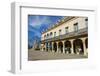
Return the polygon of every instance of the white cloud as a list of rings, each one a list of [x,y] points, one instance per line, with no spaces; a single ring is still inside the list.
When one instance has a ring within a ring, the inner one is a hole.
[[[43,24],[47,24],[51,23],[50,19],[48,17],[44,16],[43,18],[39,18],[39,16],[35,16],[34,20],[31,20],[33,21],[29,24],[32,26],[39,26]]]

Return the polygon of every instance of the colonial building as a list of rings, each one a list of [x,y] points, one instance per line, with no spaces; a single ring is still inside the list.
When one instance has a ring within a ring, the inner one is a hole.
[[[80,54],[87,55],[88,53],[88,18],[86,17],[82,17],[70,16],[66,17],[68,16],[65,17],[57,23],[44,32],[42,33],[41,40],[41,50],[44,51],[48,51],[60,53],[73,54]]]

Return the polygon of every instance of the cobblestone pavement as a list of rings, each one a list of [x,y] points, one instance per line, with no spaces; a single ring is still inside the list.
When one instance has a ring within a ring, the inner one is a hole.
[[[35,52],[33,49],[29,49],[31,50],[28,50],[28,59],[29,61],[40,60],[48,60],[61,59],[76,59],[83,58],[87,58],[88,56],[81,55],[73,54],[68,54],[55,52],[48,51],[50,52],[36,50]]]

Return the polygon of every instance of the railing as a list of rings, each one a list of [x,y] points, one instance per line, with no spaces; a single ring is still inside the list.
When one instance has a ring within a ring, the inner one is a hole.
[[[83,35],[88,33],[88,27],[82,29],[80,29],[77,31],[69,32],[69,33],[58,36],[47,39],[40,41],[43,42],[54,41],[58,40],[65,39],[72,37]]]

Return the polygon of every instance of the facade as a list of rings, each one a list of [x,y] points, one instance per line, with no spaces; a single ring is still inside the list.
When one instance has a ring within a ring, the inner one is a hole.
[[[66,17],[68,16],[65,17],[57,23],[47,30],[46,31],[42,33],[41,40],[41,50],[44,51],[48,51],[60,53],[73,54],[79,54],[86,55],[87,57],[88,53],[88,18],[86,17],[82,17],[70,16]]]

